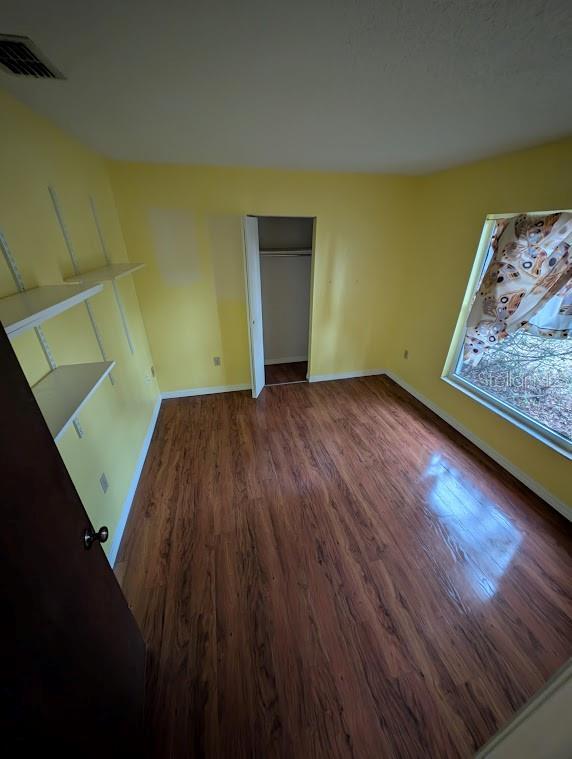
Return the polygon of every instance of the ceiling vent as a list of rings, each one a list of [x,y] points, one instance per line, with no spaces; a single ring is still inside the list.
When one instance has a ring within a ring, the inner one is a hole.
[[[65,78],[42,54],[29,38],[20,36],[0,34],[0,66],[5,70],[15,75],[38,78],[61,79]]]

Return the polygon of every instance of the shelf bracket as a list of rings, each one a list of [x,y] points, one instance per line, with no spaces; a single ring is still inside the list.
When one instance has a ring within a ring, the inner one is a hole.
[[[48,189],[54,209],[64,240],[71,261],[74,274],[79,274],[79,266],[76,254],[69,232],[65,223],[57,195],[55,189],[50,185]],[[85,304],[89,319],[103,360],[108,361],[101,334],[97,325],[89,299],[86,299]],[[111,371],[108,376],[111,384],[115,384]]]
[[[112,279],[112,287],[116,303],[119,313],[125,335],[131,354],[134,354],[135,348],[131,337],[126,314],[116,281]],[[106,264],[110,265],[111,262],[100,225],[94,200],[90,195],[90,202],[92,213],[94,220],[103,254]]]
[[[0,230],[0,246],[5,260],[19,292],[25,292],[25,285],[20,270],[3,233]],[[36,326],[34,330],[39,343],[51,371],[57,368],[57,364],[53,355],[46,337],[41,326]],[[83,438],[83,432],[78,418],[73,419],[73,425],[79,438]]]

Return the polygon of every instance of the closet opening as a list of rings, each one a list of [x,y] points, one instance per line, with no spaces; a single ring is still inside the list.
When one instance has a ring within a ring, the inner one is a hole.
[[[249,216],[244,221],[247,280],[250,330],[253,396],[257,397],[262,387],[308,381],[308,371],[314,230],[315,219],[306,217]]]

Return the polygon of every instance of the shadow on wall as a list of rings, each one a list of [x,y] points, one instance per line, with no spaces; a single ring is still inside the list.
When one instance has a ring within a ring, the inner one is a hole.
[[[321,366],[328,363],[336,351],[337,341],[336,321],[340,312],[341,289],[340,280],[335,278],[338,269],[333,267],[336,256],[336,246],[332,241],[327,248],[327,253],[320,258],[319,262],[315,261],[314,281],[317,282],[316,269],[319,265],[322,271],[322,280],[325,285],[325,290],[321,295],[319,306],[322,312],[322,317],[319,321],[323,325],[319,341],[313,340],[313,346],[320,345],[320,352],[316,365]]]
[[[351,262],[351,253],[340,244],[331,241],[325,254],[325,246],[318,251],[314,265],[314,282],[319,281],[315,271],[320,268],[319,280],[325,284],[325,289],[319,293],[320,327],[319,339],[314,340],[313,347],[319,346],[319,354],[315,358],[315,366],[336,367],[335,371],[345,371],[355,366],[362,366],[366,368],[377,368],[367,366],[369,348],[372,342],[372,321],[362,319],[358,310],[347,308],[347,302],[351,302],[351,290],[357,283]],[[316,292],[314,292],[314,309],[316,309]],[[322,374],[320,370],[313,369],[314,374]]]
[[[220,384],[250,384],[250,366],[243,253],[243,241],[242,220],[240,216],[221,216],[207,217],[208,241],[210,249],[214,287],[216,298],[222,354],[223,358],[221,380]]]

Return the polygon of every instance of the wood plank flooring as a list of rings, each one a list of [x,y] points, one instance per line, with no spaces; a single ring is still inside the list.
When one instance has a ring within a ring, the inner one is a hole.
[[[414,757],[469,757],[515,713],[572,654],[572,533],[570,524],[448,426],[385,377],[268,387],[256,402],[245,392],[164,401],[117,563],[124,591],[149,645],[147,742],[153,757],[284,757],[290,759]]]
[[[304,381],[306,380],[308,365],[307,361],[295,362],[267,365],[265,367],[265,384],[270,385]]]

